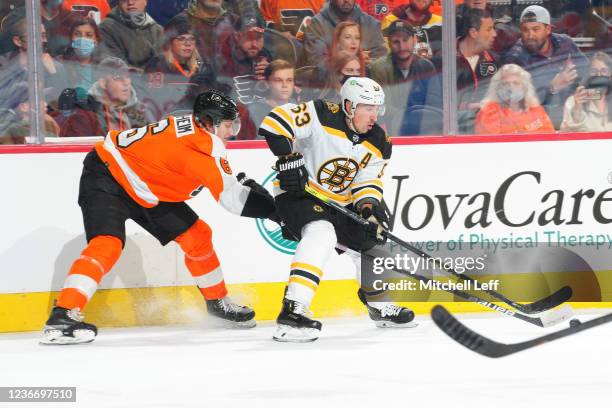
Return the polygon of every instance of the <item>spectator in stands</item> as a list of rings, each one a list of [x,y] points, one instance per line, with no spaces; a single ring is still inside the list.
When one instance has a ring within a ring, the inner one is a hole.
[[[0,134],[0,144],[21,144],[25,143],[25,138],[31,135],[31,127],[29,89],[27,82],[15,82],[12,87],[12,91],[9,99],[6,105],[7,110],[3,111],[1,115]],[[45,137],[53,137],[59,135],[59,127],[53,119],[49,115],[45,113],[43,119],[43,130]],[[47,106],[44,100],[41,105],[41,109],[46,112]]]
[[[143,101],[147,111],[150,121],[156,121],[167,115],[174,110],[190,87],[195,85],[192,78],[197,75],[200,81],[204,81],[206,76],[208,84],[213,86],[215,79],[214,69],[210,63],[203,61],[196,49],[195,45],[196,41],[194,29],[186,15],[172,19],[164,28],[164,40],[161,54],[152,58],[144,68],[145,74],[145,89],[147,94]]]
[[[303,52],[303,60],[306,65],[316,65],[323,61],[332,41],[333,33],[336,25],[343,21],[352,21],[360,24],[362,37],[361,48],[368,53],[370,59],[374,59],[386,55],[387,51],[381,31],[380,23],[372,17],[361,10],[359,6],[355,5],[355,0],[330,0],[312,20],[309,24],[305,32]]]
[[[132,67],[143,68],[151,58],[157,55],[161,48],[163,33],[162,27],[153,20],[145,11],[147,0],[119,0],[118,5],[114,7],[100,26],[104,54],[122,59]]]
[[[432,4],[432,0],[411,0],[406,4],[402,5],[393,10],[390,14],[386,16],[381,24],[383,29],[387,28],[393,21],[400,20],[411,26],[416,33],[417,42],[415,45],[415,51],[420,55],[433,61],[436,68],[441,69],[441,56],[439,55],[441,51],[442,29],[442,17],[433,13],[429,10]]]
[[[268,89],[267,95],[262,99],[256,101],[248,106],[251,119],[256,127],[260,125],[265,116],[275,107],[294,101],[295,79],[295,70],[294,66],[285,60],[278,59],[271,62],[267,67],[264,73]]]
[[[62,0],[40,0],[41,5],[40,10],[42,21],[48,35],[48,39],[47,52],[54,57],[63,53],[70,42],[70,38],[68,34],[68,28],[70,24],[71,13],[63,9],[62,4]]]
[[[368,66],[367,76],[378,82],[385,89],[385,100],[387,108],[387,112],[381,120],[386,126],[388,134],[399,135],[401,125],[405,110],[417,106],[428,106],[440,109],[442,104],[441,85],[440,78],[437,74],[434,65],[427,59],[414,52],[414,47],[418,40],[414,28],[402,20],[395,20],[383,32],[391,47],[391,54],[377,60]]]
[[[472,133],[476,115],[480,107],[480,102],[484,96],[490,80],[499,68],[499,57],[490,51],[496,37],[496,32],[493,19],[489,10],[472,8],[465,10],[463,17],[463,32],[457,43],[457,69],[458,125],[461,133]]]
[[[52,114],[54,119],[60,128],[59,137],[95,136],[104,134],[95,111],[100,105],[90,96],[86,99],[79,99],[77,96],[77,90],[73,88],[65,88],[58,99],[58,110]]]
[[[345,54],[341,54],[330,61],[330,66],[331,68],[328,75],[326,75],[327,80],[317,99],[323,99],[337,103],[341,103],[340,92],[342,85],[348,78],[355,76],[362,76],[363,68],[359,57]]]
[[[104,20],[111,9],[107,0],[63,0],[63,4],[62,6],[65,11],[71,13],[79,14],[83,17],[92,19],[98,25]]]
[[[554,132],[554,126],[545,110],[540,104],[531,80],[531,75],[517,64],[508,64],[501,67],[492,79],[487,94],[482,102],[483,107],[476,116],[475,131],[479,134],[503,134],[526,133],[539,133]]]
[[[561,131],[587,132],[604,131],[612,131],[612,84],[611,80],[612,72],[612,59],[606,54],[602,52],[598,52],[593,55],[590,62],[589,77],[576,90],[574,94],[567,99],[565,106],[563,120],[561,127]]]
[[[94,74],[94,65],[101,60],[101,54],[100,47],[101,37],[99,29],[94,19],[87,17],[77,16],[71,19],[72,24],[68,32],[71,39],[71,43],[67,48],[61,60],[66,69],[67,81],[71,87],[77,89],[77,99],[86,99],[88,90],[92,87],[96,80]]]
[[[97,116],[97,123],[93,123],[89,120],[88,115],[81,112],[76,113],[65,121],[62,131],[63,136],[85,136],[104,135],[110,130],[123,130],[140,127],[147,124],[144,114],[140,107],[136,92],[132,84],[130,72],[134,71],[123,60],[115,57],[105,57],[97,67],[97,77],[99,78],[89,92],[92,102],[90,108]]]
[[[14,1],[8,2],[6,1],[0,2],[0,55],[15,50],[15,45],[13,44],[12,37],[10,34],[8,29],[17,21],[25,17],[25,13],[24,0]]]
[[[196,46],[199,54],[204,60],[214,61],[218,50],[217,46],[227,40],[234,32],[234,25],[239,17],[235,14],[227,11],[222,7],[222,0],[190,0],[188,8],[184,11],[178,14],[175,18],[182,17],[188,18],[190,23],[194,28],[196,32]]]
[[[535,5],[524,9],[520,18],[521,39],[508,51],[504,58],[504,63],[510,63],[519,65],[529,71],[534,79],[534,83],[540,102],[546,109],[556,128],[561,124],[564,104],[567,98],[574,93],[579,77],[583,77],[588,68],[588,60],[567,35],[552,33],[550,13],[543,7]]]
[[[0,106],[7,100],[11,93],[11,88],[14,82],[28,82],[28,44],[27,37],[28,31],[24,14],[23,17],[16,21],[7,29],[10,34],[15,50],[4,55],[0,56],[0,95]],[[62,64],[46,52],[47,46],[47,36],[44,25],[41,24],[41,37],[43,53],[41,59],[44,75],[44,85],[47,90],[47,102],[55,100],[59,94],[66,86],[66,73]]]
[[[309,21],[320,11],[326,0],[261,0],[260,5],[261,11],[268,27],[280,32],[290,39],[296,38],[298,33],[302,33]]]
[[[252,103],[256,97],[262,96],[262,91],[265,91],[264,73],[272,58],[270,52],[264,48],[264,20],[250,16],[238,18],[235,27],[235,33],[225,41],[220,44],[218,59],[217,76],[218,81],[232,86],[233,97],[241,103],[246,104]]]
[[[343,21],[337,25],[334,31],[330,48],[329,55],[324,58],[327,60],[336,58],[339,54],[344,53],[348,55],[359,57],[363,67],[370,62],[370,52],[362,49],[361,45],[362,43],[361,28],[359,24],[352,21]]]
[[[357,5],[361,8],[364,12],[373,17],[378,21],[382,21],[389,13],[397,7],[405,3],[410,0],[356,0]]]

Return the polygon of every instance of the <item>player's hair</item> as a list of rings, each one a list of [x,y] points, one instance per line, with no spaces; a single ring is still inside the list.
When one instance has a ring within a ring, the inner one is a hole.
[[[497,91],[501,83],[502,78],[507,75],[517,75],[521,80],[526,93],[520,104],[522,109],[526,109],[541,106],[533,85],[531,74],[521,67],[515,64],[506,64],[499,69],[492,78],[486,95],[482,102],[484,104],[491,102],[501,103],[497,95]]]
[[[264,72],[264,76],[267,81],[276,71],[286,69],[291,69],[295,71],[295,66],[289,62],[285,60],[281,59],[275,59],[265,68]]]

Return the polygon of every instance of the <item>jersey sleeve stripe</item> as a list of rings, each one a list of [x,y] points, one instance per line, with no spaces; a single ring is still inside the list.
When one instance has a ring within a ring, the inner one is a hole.
[[[272,111],[267,115],[270,117],[274,119],[285,128],[288,132],[290,134],[295,138],[295,134],[292,127],[290,117],[282,116],[273,111]],[[285,112],[281,110],[280,112]]]
[[[271,110],[271,112],[272,112],[279,115],[283,117],[287,123],[291,126],[293,122],[291,115],[281,106],[279,106]]]
[[[382,180],[378,179],[371,179],[373,180],[368,180],[357,183],[353,183],[350,187],[354,188],[366,185],[374,185],[380,187],[381,189],[383,188],[383,184]]]
[[[261,127],[262,127],[273,133],[276,132],[277,135],[281,135],[291,140],[294,138],[277,122],[269,116],[267,116],[263,121]]]
[[[371,189],[379,191],[382,196],[383,192],[383,189],[377,186],[373,185],[369,184],[371,185],[365,185],[351,189],[352,194],[356,194],[361,191],[367,189]]]
[[[383,196],[378,190],[369,188],[361,191],[353,196],[353,202],[357,202],[362,199],[366,197],[371,197],[375,198],[380,201],[381,199],[382,201]]]
[[[378,157],[382,159],[383,157],[382,152],[369,142],[368,141],[364,141],[363,143],[362,141],[362,145],[373,153]]]

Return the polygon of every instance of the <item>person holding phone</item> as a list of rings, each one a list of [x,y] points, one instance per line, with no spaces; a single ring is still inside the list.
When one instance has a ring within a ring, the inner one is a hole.
[[[612,111],[609,107],[612,102],[611,82],[612,68],[612,58],[603,52],[598,52],[593,55],[590,62],[589,75],[586,79],[567,100],[565,104],[563,120],[561,127],[561,131],[587,132],[602,131],[612,131]]]

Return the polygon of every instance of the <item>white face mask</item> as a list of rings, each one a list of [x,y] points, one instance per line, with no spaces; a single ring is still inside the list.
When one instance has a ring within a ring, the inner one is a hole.
[[[138,26],[142,26],[146,21],[146,12],[142,11],[131,11],[127,13],[129,18],[134,24]]]
[[[500,101],[507,104],[513,103],[517,103],[523,100],[525,96],[525,92],[523,88],[514,88],[507,85],[501,84],[497,90],[497,95]]]

